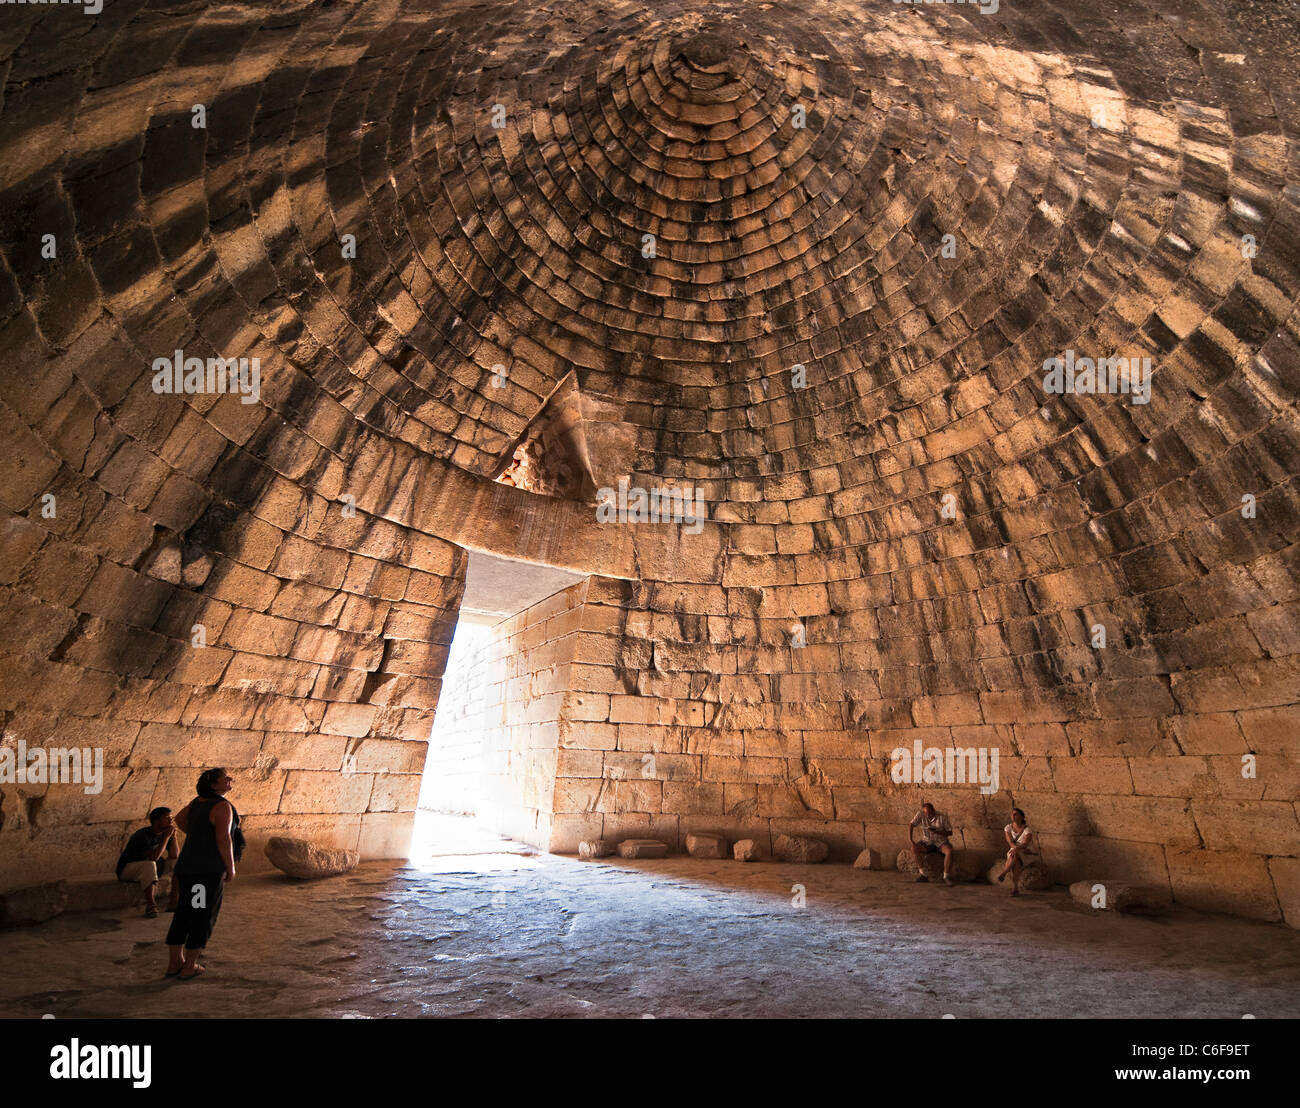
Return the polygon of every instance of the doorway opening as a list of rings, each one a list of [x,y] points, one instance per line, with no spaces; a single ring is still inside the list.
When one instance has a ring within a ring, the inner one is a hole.
[[[563,650],[553,645],[565,635],[558,616],[576,607],[572,592],[587,581],[586,575],[470,551],[464,596],[448,656],[430,737],[409,858],[419,869],[516,869],[545,842],[554,782],[555,738],[552,705],[557,709],[568,665]]]

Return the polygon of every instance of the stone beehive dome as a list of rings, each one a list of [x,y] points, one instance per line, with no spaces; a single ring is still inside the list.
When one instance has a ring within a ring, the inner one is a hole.
[[[976,5],[299,3],[159,9],[120,0],[92,18],[73,8],[10,10],[0,32],[0,392],[2,539],[0,702],[8,742],[80,741],[107,750],[103,795],[2,787],[5,881],[42,867],[79,872],[143,810],[188,789],[196,766],[221,761],[242,772],[251,830],[264,835],[308,823],[373,857],[400,851],[471,548],[587,574],[555,650],[567,669],[541,717],[552,745],[501,798],[504,826],[558,849],[633,825],[671,838],[698,824],[764,833],[815,828],[844,847],[899,833],[917,799],[889,777],[890,751],[914,742],[1000,749],[1002,791],[950,797],[974,848],[995,846],[1009,801],[1032,807],[1068,870],[1106,862],[1201,906],[1300,919],[1294,749],[1300,637],[1296,589],[1300,110],[1295,13],[1264,4],[1008,2],[986,15]],[[619,480],[700,490],[710,517],[704,529],[599,525],[592,502]],[[1150,398],[1045,393],[1044,361],[1065,355],[1151,359]],[[155,359],[257,358],[257,397],[156,392]],[[616,758],[650,750],[672,765],[656,781],[622,782]],[[360,771],[335,772],[360,747]]]

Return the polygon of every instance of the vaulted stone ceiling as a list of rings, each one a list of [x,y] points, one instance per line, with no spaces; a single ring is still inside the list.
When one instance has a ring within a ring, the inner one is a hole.
[[[1297,723],[1296,392],[1300,384],[1297,16],[1286,4],[1167,0],[1105,5],[1013,0],[994,5],[807,4],[107,3],[93,18],[75,7],[6,7],[0,20],[0,411],[5,741],[76,733],[109,746],[114,798],[70,805],[4,789],[3,827],[21,869],[59,835],[92,851],[204,760],[248,766],[268,831],[307,818],[381,852],[411,803],[419,761],[392,744],[426,737],[464,577],[464,546],[607,577],[588,602],[617,609],[608,689],[662,698],[665,723],[711,734],[697,755],[745,759],[786,734],[771,781],[703,762],[691,769],[700,788],[774,788],[794,801],[741,800],[743,814],[894,825],[878,761],[904,730],[960,742],[962,728],[992,728],[1021,761],[1021,788],[1072,798],[1055,814],[1075,835],[1131,843],[1142,865],[1210,886],[1237,848],[1253,859],[1248,895],[1266,916],[1300,889],[1291,728]],[[571,373],[594,481],[696,485],[710,508],[705,531],[598,526],[588,502],[544,498],[494,482],[505,455]],[[1151,358],[1151,397],[1045,394],[1044,360],[1065,353]],[[154,359],[188,356],[259,359],[258,398],[155,392]],[[358,741],[377,753],[369,794],[331,772]],[[1234,765],[1247,750],[1277,759],[1269,781],[1242,784]],[[790,655],[790,621],[807,623],[809,650]]]

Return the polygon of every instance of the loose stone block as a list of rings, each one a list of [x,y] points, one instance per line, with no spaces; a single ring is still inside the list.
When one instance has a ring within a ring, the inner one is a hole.
[[[733,847],[733,857],[740,862],[756,862],[762,860],[762,851],[758,841],[751,839],[743,839],[736,842]]]
[[[1022,890],[1041,891],[1052,888],[1054,881],[1050,869],[1038,862],[1024,868],[1020,875],[1019,886]],[[1005,864],[1005,857],[992,865],[986,874],[989,884],[999,884],[998,876],[1002,871]],[[1009,885],[1011,880],[1010,873],[1001,884]]]
[[[853,868],[863,870],[879,870],[883,869],[880,853],[872,848],[864,848],[853,863]]]
[[[314,879],[338,875],[349,871],[358,864],[360,857],[358,851],[330,848],[316,845],[301,839],[275,835],[266,842],[265,853],[272,864],[290,876],[301,879]]]
[[[712,859],[726,858],[728,851],[728,839],[723,835],[705,832],[692,832],[687,834],[685,841],[688,854],[693,857]]]
[[[612,855],[612,850],[609,844],[603,840],[584,840],[578,843],[578,854],[581,859],[588,860],[603,858]]]
[[[645,859],[664,858],[668,853],[668,844],[657,840],[639,839],[626,839],[619,844],[618,851],[620,856],[627,859]]]
[[[937,852],[921,854],[922,868],[919,872],[910,848],[899,851],[896,862],[897,870],[911,877],[916,877],[920,872],[932,880],[941,880],[943,873],[943,855]],[[950,870],[950,878],[955,882],[968,882],[976,879],[981,869],[979,862],[969,851],[956,850]]]
[[[43,922],[60,914],[67,907],[68,893],[66,883],[59,881],[15,890],[0,895],[0,926],[19,926]]]
[[[1098,879],[1074,882],[1069,887],[1071,897],[1078,904],[1098,910],[1115,911],[1123,913],[1149,915],[1160,914],[1168,910],[1172,901],[1169,891],[1151,886],[1137,886]]]

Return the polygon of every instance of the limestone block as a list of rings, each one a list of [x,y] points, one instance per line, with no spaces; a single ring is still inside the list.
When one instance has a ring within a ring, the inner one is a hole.
[[[374,775],[357,773],[351,774],[302,770],[288,772],[280,802],[280,811],[284,813],[360,813],[368,810]]]
[[[621,857],[631,859],[654,858],[662,858],[666,856],[669,848],[667,844],[658,840],[640,839],[626,839],[619,844],[618,851]]]
[[[134,770],[112,767],[103,767],[98,793],[86,793],[86,788],[95,788],[94,784],[63,783],[47,785],[40,813],[40,822],[45,825],[142,820],[150,808],[158,771],[151,769]]]
[[[591,860],[610,856],[613,852],[609,844],[603,840],[598,839],[594,840],[584,840],[578,843],[578,856],[584,860]]]
[[[202,768],[211,765],[252,765],[256,759],[262,739],[261,732],[212,727],[183,727],[149,723],[140,732],[132,749],[128,764],[133,767],[200,767],[192,772],[195,781]]]
[[[1288,925],[1294,928],[1300,928],[1300,859],[1292,858],[1271,858],[1269,862],[1269,870],[1278,896],[1279,906]]]
[[[1166,847],[1165,851],[1173,900],[1180,904],[1201,911],[1222,912],[1270,921],[1279,921],[1282,917],[1276,888],[1265,859],[1259,855],[1238,851],[1182,850]]]
[[[733,847],[733,855],[736,861],[743,862],[754,862],[761,861],[763,856],[759,843],[753,839],[743,839],[737,841]]]
[[[688,854],[693,857],[713,859],[726,858],[728,851],[728,841],[725,835],[704,832],[690,832],[685,837],[685,843]]]
[[[118,881],[111,875],[108,879],[96,878],[67,881],[68,898],[65,912],[112,910],[143,902],[143,892],[138,884]],[[161,878],[156,890],[160,902],[169,890],[172,877],[168,875]]]
[[[880,870],[883,868],[880,852],[872,848],[864,848],[854,862],[852,868],[866,870]]]
[[[1193,801],[1192,812],[1206,849],[1211,852],[1254,854],[1273,854],[1292,857],[1300,856],[1300,825],[1290,798],[1276,801],[1253,800],[1248,802],[1207,799]]]
[[[412,774],[379,773],[374,778],[368,810],[372,812],[406,812],[415,810],[421,789],[421,777],[418,773]]]
[[[554,797],[554,808],[556,813],[575,814],[596,812],[602,786],[601,779],[564,778],[555,782]]]
[[[1025,867],[1021,872],[1019,885],[1022,890],[1039,891],[1050,889],[1054,883],[1050,869],[1038,862]],[[987,879],[990,884],[999,884],[998,875],[1002,872],[1005,862],[1005,857],[994,863],[988,870]],[[1003,883],[1009,885],[1010,881],[1009,873]]]
[[[128,833],[140,824],[96,823],[81,826],[57,824],[43,828],[18,818],[24,807],[10,787],[5,786],[5,827],[0,832],[0,889],[7,890],[28,888],[35,873],[50,881],[93,875],[103,876],[107,865],[109,874]]]
[[[285,770],[300,769],[325,771],[338,770],[342,767],[348,740],[342,737],[337,737],[279,732],[268,732],[264,739],[258,761]],[[358,771],[372,769],[369,765],[363,767],[361,757],[358,752],[356,767]]]
[[[266,842],[265,853],[272,864],[290,876],[301,879],[312,879],[332,876],[347,872],[358,864],[360,857],[357,851],[319,846],[300,839],[282,836],[274,836]]]
[[[1169,886],[1169,874],[1164,848],[1159,845],[1126,841],[1109,840],[1091,836],[1075,836],[1045,832],[1041,828],[1035,832],[1045,859],[1049,860],[1056,878],[1060,883],[1067,884],[1086,878],[1089,874],[1105,873],[1111,880],[1133,885]]]
[[[829,853],[828,845],[820,840],[798,835],[780,834],[773,841],[773,852],[775,856],[787,862],[806,863],[819,863],[825,861]]]
[[[1169,908],[1172,898],[1167,890],[1151,886],[1139,886],[1099,879],[1074,882],[1069,887],[1071,897],[1078,904],[1098,910],[1114,911],[1131,914],[1153,915],[1162,913]]]
[[[949,877],[955,882],[967,882],[975,880],[983,868],[979,860],[969,852],[955,849]],[[933,880],[942,878],[943,870],[943,857],[941,853],[936,852],[921,855],[922,867],[921,873]],[[918,875],[917,865],[910,849],[902,849],[897,856],[896,865],[898,870],[912,878]]]
[[[773,818],[770,822],[775,855],[775,838],[782,834],[813,839],[826,844],[828,848],[828,858],[851,862],[867,844],[864,837],[864,824],[856,821],[833,821],[829,820]]]
[[[323,733],[353,737],[363,737],[368,734],[378,710],[375,706],[358,704],[333,704],[327,709],[320,728]]]
[[[409,855],[414,819],[414,812],[368,812],[361,816],[361,825],[357,848],[362,860],[381,859],[406,859]]]
[[[43,922],[61,913],[66,908],[68,900],[67,885],[60,881],[15,890],[0,894],[0,926],[18,926]]]

